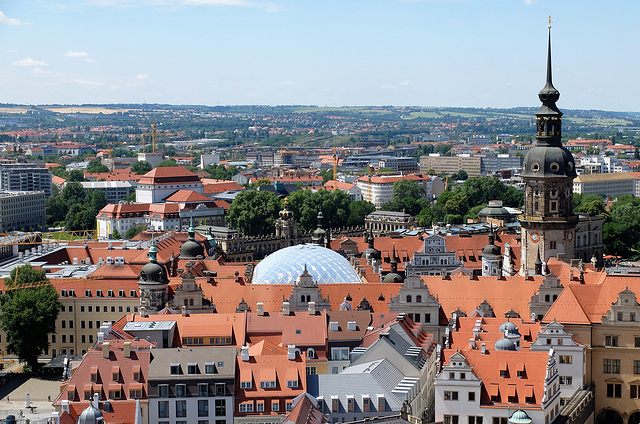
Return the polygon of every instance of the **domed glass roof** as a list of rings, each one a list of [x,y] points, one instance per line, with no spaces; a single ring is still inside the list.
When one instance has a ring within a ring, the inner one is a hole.
[[[309,273],[317,283],[363,283],[347,259],[339,254],[329,249],[311,244],[304,244],[284,248],[275,252],[268,256],[255,267],[252,284],[293,284],[300,274],[304,272],[306,266]]]

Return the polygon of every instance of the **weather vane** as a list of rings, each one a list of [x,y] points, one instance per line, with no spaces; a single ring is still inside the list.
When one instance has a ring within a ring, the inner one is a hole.
[[[551,15],[549,15],[548,20],[548,29],[552,28],[551,27],[551,23],[552,21],[551,19]]]

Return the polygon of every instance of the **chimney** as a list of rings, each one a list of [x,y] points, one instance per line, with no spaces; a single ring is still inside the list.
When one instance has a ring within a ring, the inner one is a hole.
[[[250,358],[249,353],[249,347],[247,346],[242,346],[241,349],[241,360],[245,362],[248,362]]]
[[[146,317],[147,315],[146,308],[143,306],[141,306],[140,309],[140,314],[142,317]]]
[[[470,349],[474,350],[475,348],[476,350],[476,343],[475,338],[471,338],[469,339]]]
[[[282,309],[283,315],[287,315],[286,316],[290,315],[290,307],[289,302],[284,301],[282,305]]]
[[[288,352],[288,359],[292,361],[294,361],[296,357],[296,346],[294,345],[289,345],[287,346]]]
[[[481,352],[483,355],[486,354],[486,345],[487,344],[483,343],[481,345]]]
[[[107,342],[103,342],[102,345],[103,358],[108,359],[110,355],[110,344]]]
[[[312,301],[308,302],[308,309],[309,315],[315,315],[316,313],[316,303]]]
[[[258,302],[257,305],[257,315],[260,316],[264,316],[264,303],[262,302]]]
[[[97,334],[97,339],[99,344],[102,344],[104,341],[104,333],[101,331],[100,330]]]
[[[51,424],[60,424],[59,412],[55,411],[54,410],[51,414],[50,421]]]
[[[187,311],[186,306],[183,305],[181,308],[181,312],[182,316],[187,316]]]
[[[69,400],[65,399],[64,399],[61,401],[62,411],[67,412],[69,415],[70,411]]]
[[[93,403],[92,401],[93,406],[97,409],[99,409],[99,393],[95,392],[93,398]]]
[[[531,323],[535,323],[536,321],[536,314],[532,312],[530,318],[531,316]]]
[[[125,358],[130,358],[131,356],[131,342],[127,341],[129,342],[124,342],[123,347],[123,354]]]

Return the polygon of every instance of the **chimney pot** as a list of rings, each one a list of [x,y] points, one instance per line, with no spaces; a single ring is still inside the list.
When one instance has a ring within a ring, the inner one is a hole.
[[[103,358],[108,359],[110,355],[110,344],[107,342],[103,342],[102,345]]]

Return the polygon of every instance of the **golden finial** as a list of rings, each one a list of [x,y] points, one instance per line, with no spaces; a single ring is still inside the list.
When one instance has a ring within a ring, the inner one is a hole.
[[[551,15],[549,15],[548,20],[548,29],[552,28],[551,27],[551,23],[552,21],[551,19]]]

